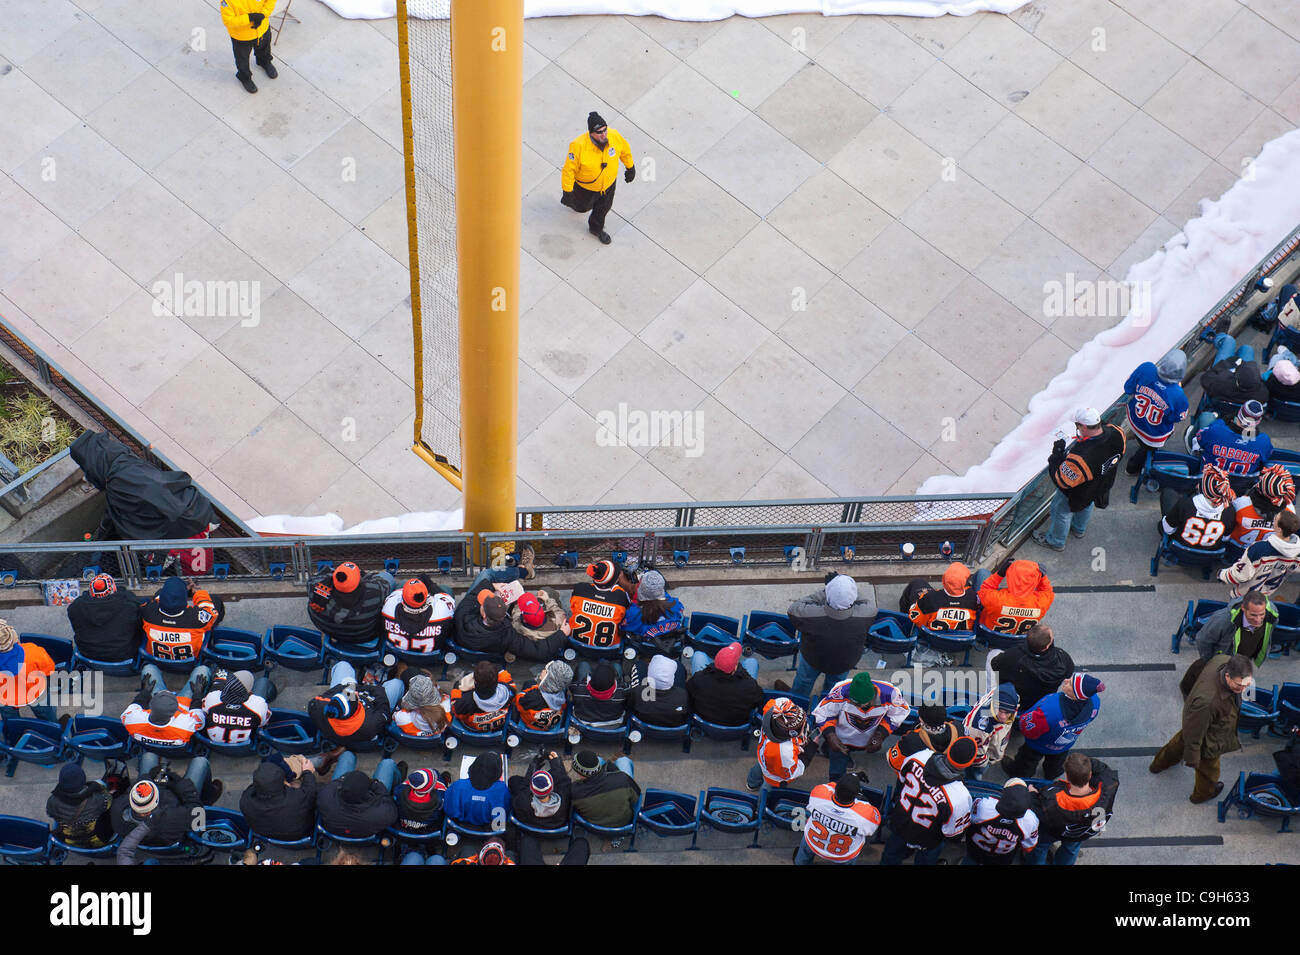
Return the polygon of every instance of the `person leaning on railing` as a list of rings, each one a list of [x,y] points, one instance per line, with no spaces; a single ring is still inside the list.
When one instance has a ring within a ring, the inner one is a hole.
[[[1033,541],[1057,552],[1064,551],[1067,533],[1078,538],[1083,537],[1095,507],[1107,508],[1109,497],[1126,444],[1123,432],[1116,426],[1103,423],[1097,408],[1081,407],[1073,415],[1078,435],[1068,446],[1064,436],[1055,442],[1048,464],[1048,475],[1058,490],[1051,503],[1050,521],[1046,530],[1033,533]]]

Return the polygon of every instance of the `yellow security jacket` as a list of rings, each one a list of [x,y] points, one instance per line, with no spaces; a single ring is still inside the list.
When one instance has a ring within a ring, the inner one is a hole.
[[[576,184],[589,191],[604,193],[615,182],[618,172],[618,161],[628,168],[633,167],[634,161],[627,141],[613,127],[607,127],[607,144],[603,150],[592,141],[590,135],[585,133],[571,141],[562,173],[562,187],[565,192],[571,191]]]
[[[221,0],[221,13],[223,21],[231,37],[237,40],[246,41],[258,39],[266,33],[269,28],[271,16],[275,9],[276,0]],[[257,28],[253,27],[249,17],[249,13],[261,13],[265,17]]]

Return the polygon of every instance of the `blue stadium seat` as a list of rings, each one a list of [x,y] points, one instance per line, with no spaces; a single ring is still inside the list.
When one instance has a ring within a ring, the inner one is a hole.
[[[1149,572],[1151,576],[1158,576],[1159,568],[1162,561],[1172,565],[1200,568],[1202,579],[1209,581],[1212,570],[1224,566],[1226,548],[1222,544],[1218,548],[1210,549],[1190,547],[1164,533],[1159,536],[1155,553],[1151,559]]]
[[[1270,650],[1270,655],[1290,655],[1290,651],[1300,640],[1300,607],[1295,604],[1275,602],[1274,606],[1278,613],[1278,620],[1274,627],[1272,635]]]
[[[329,686],[331,669],[337,662],[349,662],[357,672],[359,678],[362,670],[369,665],[379,662],[381,651],[381,642],[379,638],[359,643],[348,643],[336,642],[326,635],[323,639],[322,660],[323,668],[321,682]]]
[[[399,862],[405,851],[417,849],[428,855],[431,848],[436,846],[441,850],[444,844],[447,829],[445,817],[443,826],[436,830],[425,834],[415,834],[404,832],[399,828],[389,827],[386,831],[391,838],[395,851],[396,858]]]
[[[1263,362],[1266,366],[1272,354],[1279,345],[1286,348],[1296,354],[1300,354],[1300,332],[1285,325],[1280,322],[1275,322],[1272,333],[1263,354]]]
[[[658,655],[665,655],[674,660],[680,659],[686,638],[686,628],[679,628],[660,637],[658,642],[642,639],[627,633],[622,633],[622,638],[624,650],[629,647],[633,649],[638,657],[645,659]],[[660,641],[667,647],[667,652],[660,648]]]
[[[94,848],[89,848],[74,846],[59,839],[56,833],[51,832],[49,836],[50,855],[49,859],[51,865],[62,865],[69,855],[80,855],[92,858],[100,858],[110,856],[115,854],[120,843],[120,836],[115,835],[111,841],[102,847]]]
[[[794,657],[799,647],[799,634],[787,615],[760,610],[752,610],[743,618],[742,631],[744,635],[742,643],[758,655],[770,660],[779,659],[786,656]]]
[[[102,671],[105,675],[118,676],[127,676],[138,675],[141,664],[138,653],[133,653],[130,659],[123,661],[102,661],[85,656],[79,650],[75,650],[71,668],[83,672],[93,670]]]
[[[29,643],[39,646],[47,652],[54,664],[57,671],[68,671],[73,668],[74,650],[73,640],[40,633],[20,633],[19,641]]]
[[[1279,714],[1276,726],[1276,733],[1282,734],[1295,727],[1300,726],[1300,683],[1284,682],[1275,697]]]
[[[404,733],[396,724],[390,723],[386,730],[390,739],[394,741],[394,748],[404,746],[414,751],[427,752],[442,752],[445,759],[450,759],[451,751],[447,746],[447,742],[450,737],[447,733],[437,736],[421,736]]]
[[[521,832],[529,834],[540,840],[558,839],[563,838],[572,839],[572,821],[559,828],[541,828],[524,823],[512,814],[509,823]]]
[[[3,721],[0,752],[8,757],[6,776],[13,776],[20,761],[47,767],[66,761],[69,750],[62,741],[63,727],[56,722],[24,717],[13,717]]]
[[[697,805],[696,829],[692,836],[692,847],[696,847],[699,829],[702,824],[718,831],[730,833],[752,833],[752,839],[747,848],[759,848],[759,832],[763,819],[759,797],[754,794],[723,788],[710,787],[700,793]]]
[[[207,757],[218,754],[234,758],[249,757],[258,754],[260,729],[253,732],[249,740],[242,743],[220,742],[213,740],[207,736],[205,731],[201,731],[195,734],[191,742],[191,748],[195,754]]]
[[[740,750],[744,751],[755,743],[754,728],[756,724],[754,713],[746,723],[737,725],[728,725],[709,722],[696,714],[692,714],[689,723],[692,739],[710,738],[721,741],[739,741]]]
[[[47,861],[50,851],[49,829],[45,822],[14,815],[0,815],[0,855],[8,864],[41,864]]]
[[[912,653],[917,645],[918,639],[912,622],[907,614],[880,609],[874,622],[868,629],[867,646],[880,655],[900,654],[905,656],[905,663],[910,665]]]
[[[122,722],[117,718],[74,715],[64,728],[62,735],[62,742],[76,754],[72,758],[79,762],[86,758],[102,760],[117,759],[126,760],[134,754],[135,744]]]
[[[801,833],[807,814],[807,805],[810,793],[806,790],[779,788],[765,788],[761,794],[763,819],[778,828]]]
[[[616,660],[622,656],[623,650],[621,643],[617,641],[612,645],[605,647],[599,647],[583,643],[570,636],[564,654],[565,659],[571,661],[578,659],[601,660]]]
[[[564,715],[559,724],[551,730],[541,730],[527,726],[519,717],[518,710],[512,709],[507,722],[507,735],[514,733],[521,741],[552,747],[563,744],[567,740],[569,717],[569,707],[565,707]]]
[[[202,824],[201,828],[192,828],[188,837],[197,844],[216,850],[236,851],[248,848],[250,844],[250,829],[243,815],[236,810],[211,806],[203,807]]]
[[[809,705],[809,699],[796,694],[790,691],[783,691],[771,689],[764,690],[765,702],[783,698],[789,699],[805,710],[806,714],[811,714],[811,709]],[[756,712],[755,726],[761,725],[762,705]]]
[[[918,642],[923,646],[940,653],[962,653],[963,657],[959,666],[969,666],[970,651],[974,647],[976,636],[975,631],[938,631],[923,627],[916,627]]]
[[[650,740],[660,742],[681,741],[683,753],[689,753],[691,746],[691,727],[689,722],[677,727],[666,727],[647,723],[634,714],[629,718],[629,735],[624,743],[624,753],[630,753],[632,745],[630,734],[634,731],[639,732],[642,740]]]
[[[1226,602],[1214,600],[1206,600],[1194,601],[1189,600],[1183,617],[1178,628],[1171,638],[1171,652],[1176,654],[1180,652],[1182,640],[1186,637],[1190,639],[1194,638],[1196,634],[1209,616],[1227,606]]]
[[[445,648],[440,648],[427,652],[399,649],[386,639],[383,644],[382,651],[385,655],[392,655],[396,660],[413,666],[429,668],[442,663]]]
[[[319,864],[321,860],[325,849],[331,843],[341,848],[356,849],[373,846],[378,848],[376,862],[382,863],[387,848],[391,843],[391,838],[386,831],[371,837],[348,837],[329,832],[317,818],[315,837],[316,859]]]
[[[454,737],[461,745],[502,750],[506,749],[506,740],[509,730],[509,724],[508,719],[500,729],[488,732],[480,732],[470,729],[454,717],[449,723],[445,734]]]
[[[1274,397],[1270,399],[1266,409],[1267,417],[1277,421],[1291,423],[1300,422],[1300,402],[1286,401]]]
[[[285,755],[296,754],[304,755],[317,752],[321,746],[321,739],[318,731],[310,716],[304,712],[272,708],[267,722],[259,729],[257,751],[260,756],[268,756],[273,750]]]
[[[231,671],[244,670],[257,671],[263,667],[263,636],[259,633],[227,627],[217,627],[212,630],[205,641],[203,649],[200,655],[202,661],[214,667],[223,667]]]
[[[638,799],[633,811],[632,820],[628,825],[613,827],[603,826],[587,821],[575,808],[571,817],[571,841],[581,831],[613,840],[616,847],[623,838],[628,839],[623,851],[634,852],[637,832],[637,821],[645,798],[643,793]]]
[[[288,840],[274,839],[250,830],[249,837],[249,846],[258,847],[260,851],[266,846],[294,849],[308,849],[314,847],[316,836],[315,831],[295,840]]]
[[[1141,477],[1152,490],[1170,488],[1181,494],[1191,494],[1198,488],[1201,469],[1201,459],[1189,455],[1170,451],[1156,450],[1149,455],[1147,468]]]
[[[683,793],[651,788],[644,791],[636,819],[639,826],[643,826],[657,835],[663,837],[692,835],[692,845],[687,849],[694,849],[695,835],[697,831],[697,809],[698,797]]]
[[[740,619],[720,614],[701,612],[694,612],[689,615],[687,622],[687,644],[712,656],[725,647],[739,639],[740,627]]]
[[[269,658],[286,668],[298,671],[312,670],[321,665],[322,659],[324,637],[320,632],[309,628],[284,625],[274,625],[268,628],[263,644],[265,658]]]
[[[476,826],[454,819],[449,814],[445,818],[444,833],[455,833],[458,837],[485,840],[495,837],[504,838],[505,831],[490,824],[482,826]],[[502,824],[506,823],[508,819],[502,818]]]
[[[1300,795],[1288,786],[1278,773],[1251,773],[1241,772],[1237,782],[1218,805],[1218,820],[1225,823],[1228,810],[1235,805],[1239,818],[1250,818],[1256,815],[1281,819],[1279,832],[1289,832],[1291,819],[1300,815]]]
[[[484,661],[491,662],[499,667],[504,666],[504,657],[499,654],[484,653],[466,649],[450,639],[446,643],[444,650],[444,669],[443,678],[446,679],[446,668],[454,664],[467,664],[471,665]]]
[[[1256,739],[1260,738],[1261,730],[1273,726],[1279,718],[1279,686],[1275,683],[1270,691],[1263,690],[1256,686],[1253,700],[1242,700],[1238,719],[1238,731],[1244,733],[1248,732]]]
[[[989,650],[1008,650],[1024,646],[1026,641],[1026,635],[1005,633],[992,630],[977,622],[975,632],[977,645]]]
[[[565,752],[569,754],[577,743],[571,739],[575,730],[580,735],[580,741],[588,745],[599,744],[617,744],[621,746],[626,743],[629,726],[626,716],[619,725],[610,727],[600,726],[593,726],[582,721],[570,713],[568,728],[570,733],[565,742]]]

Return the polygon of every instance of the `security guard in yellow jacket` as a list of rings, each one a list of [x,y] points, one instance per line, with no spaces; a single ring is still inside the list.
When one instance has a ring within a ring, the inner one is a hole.
[[[238,78],[248,93],[257,93],[257,87],[252,79],[249,64],[250,52],[254,54],[257,64],[262,67],[268,77],[274,79],[279,75],[274,65],[271,51],[270,20],[276,5],[276,0],[221,0],[221,13],[223,21],[231,37]]]
[[[588,222],[589,231],[598,237],[603,244],[609,244],[612,238],[604,230],[605,218],[613,203],[619,160],[626,166],[624,181],[630,183],[635,177],[635,166],[629,145],[617,130],[609,129],[603,119],[594,111],[588,115],[588,133],[570,142],[562,173],[562,203],[579,213],[590,211]]]

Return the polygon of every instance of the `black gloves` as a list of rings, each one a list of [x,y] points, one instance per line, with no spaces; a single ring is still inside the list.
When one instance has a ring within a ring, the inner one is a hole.
[[[1053,456],[1063,455],[1066,447],[1066,443],[1064,439],[1057,439],[1053,445],[1052,452]]]
[[[824,578],[824,584],[827,584],[832,581],[836,577],[840,575],[834,571],[828,571]]]
[[[250,21],[255,28],[259,27],[265,18],[264,14],[258,12],[248,14]]]
[[[626,183],[629,183],[633,181],[635,177],[635,166],[630,166],[625,170],[624,177]]]
[[[572,191],[562,191],[561,204],[565,206],[571,206],[572,198]]]
[[[1000,577],[1005,577],[1011,564],[1015,560],[1014,555],[1009,555],[1001,562],[995,570],[995,574]]]

